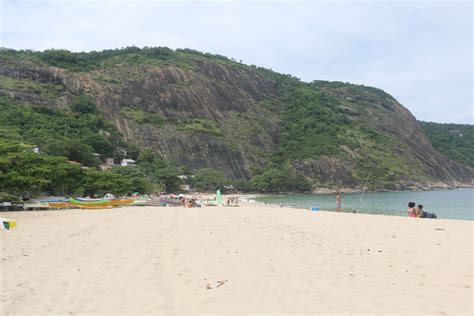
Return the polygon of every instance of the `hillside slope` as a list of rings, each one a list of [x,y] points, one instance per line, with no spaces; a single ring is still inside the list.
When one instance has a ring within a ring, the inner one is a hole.
[[[430,122],[420,122],[421,125],[428,138],[436,149],[451,159],[467,166],[474,167],[474,126],[466,124],[446,124]]]
[[[314,186],[358,188],[370,172],[372,188],[400,189],[468,184],[472,184],[474,176],[473,169],[451,161],[434,149],[416,120],[407,109],[386,93],[376,88],[333,82],[316,81],[311,83],[304,83],[295,78],[258,67],[240,64],[224,57],[187,50],[172,50],[164,48],[126,49],[86,53],[72,53],[65,51],[32,52],[5,50],[0,51],[0,95],[9,99],[10,104],[27,108],[43,106],[67,113],[80,96],[92,99],[105,119],[115,127],[123,142],[152,149],[166,161],[172,161],[193,170],[209,167],[220,170],[232,178],[249,178],[256,175],[263,175],[271,168],[291,167],[308,178]]]

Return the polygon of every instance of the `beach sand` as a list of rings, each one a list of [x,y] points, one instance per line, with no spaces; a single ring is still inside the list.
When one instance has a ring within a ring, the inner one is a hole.
[[[309,211],[243,203],[240,207],[209,207],[192,209],[165,207],[130,207],[91,211],[81,210],[2,213],[2,217],[17,219],[18,228],[8,231],[0,231],[1,245],[1,264],[0,301],[2,313],[42,314],[53,313],[125,314],[208,313],[295,313],[368,314],[372,313],[421,314],[473,314],[473,221],[429,220],[385,216]]]

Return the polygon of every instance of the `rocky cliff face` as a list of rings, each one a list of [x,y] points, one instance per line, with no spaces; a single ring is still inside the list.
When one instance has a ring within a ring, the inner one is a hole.
[[[434,149],[414,116],[402,105],[392,97],[381,90],[370,87],[365,87],[358,89],[346,84],[323,82],[318,82],[318,88],[337,99],[341,108],[351,120],[358,121],[380,134],[389,136],[383,140],[393,142],[389,152],[380,152],[381,155],[389,159],[396,157],[405,162],[405,166],[399,165],[398,168],[407,170],[404,174],[389,173],[385,187],[391,189],[398,189],[446,187],[462,186],[464,184],[472,185],[474,174],[471,168],[457,163],[447,158]],[[341,154],[344,159],[329,159],[325,158],[315,161],[310,159],[307,163],[308,170],[315,178],[321,173],[323,179],[336,175],[338,179],[350,186],[355,186],[350,171],[362,156],[366,159],[373,159],[375,155],[368,155],[363,151],[368,149],[362,147],[352,151],[341,145]],[[334,170],[334,173],[327,174],[327,170]],[[375,166],[381,162],[379,161],[374,161]]]
[[[195,170],[205,167],[217,168],[231,178],[251,178],[253,167],[264,167],[278,150],[281,143],[281,113],[285,106],[281,84],[273,77],[257,69],[228,61],[224,63],[202,58],[185,65],[173,64],[121,63],[107,64],[84,71],[73,71],[40,62],[18,58],[0,59],[0,95],[11,96],[23,102],[67,109],[77,95],[86,95],[93,99],[102,113],[116,126],[125,141],[143,147],[150,148],[166,160],[173,161]],[[416,120],[410,112],[389,95],[377,89],[337,83],[315,82],[312,87],[338,101],[338,109],[349,121],[364,124],[369,132],[383,135],[381,142],[390,141],[389,151],[371,143],[366,148],[363,141],[353,149],[341,144],[339,155],[323,155],[292,161],[295,168],[319,185],[354,187],[360,186],[363,175],[357,173],[358,165],[364,161],[374,166],[389,162],[404,172],[395,172],[391,168],[380,169],[379,173],[385,173],[386,187],[397,189],[418,186],[472,184],[474,173],[472,169],[455,163],[437,152],[431,145]],[[278,108],[268,106],[268,102],[276,101],[283,105]]]

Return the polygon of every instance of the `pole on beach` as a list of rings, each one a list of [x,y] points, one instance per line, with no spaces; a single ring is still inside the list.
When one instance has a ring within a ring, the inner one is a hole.
[[[366,189],[367,184],[370,177],[370,171],[368,175],[368,176],[365,182],[365,183],[360,199],[357,207],[354,212],[355,213],[357,213],[363,198],[364,193]]]

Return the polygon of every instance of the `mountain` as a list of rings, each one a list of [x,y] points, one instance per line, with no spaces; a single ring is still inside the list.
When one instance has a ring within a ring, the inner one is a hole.
[[[202,53],[187,49],[143,48],[129,48],[77,54],[62,49],[41,52],[1,49],[0,54],[0,92],[5,110],[18,112],[11,119],[0,121],[4,130],[19,129],[14,136],[47,147],[52,135],[61,140],[71,133],[104,156],[111,156],[122,148],[149,148],[164,160],[184,166],[191,172],[204,168],[220,169],[228,178],[272,182],[279,182],[274,170],[285,170],[304,177],[314,187],[360,188],[370,173],[371,189],[402,189],[473,185],[474,173],[472,168],[449,159],[434,148],[416,118],[390,95],[377,88],[338,82],[316,81],[309,83],[259,67],[246,65],[222,56]],[[70,123],[66,131],[60,129],[60,120],[29,132],[27,121],[20,127],[14,118],[26,111],[40,115],[39,123],[54,117],[70,117],[72,112],[84,114],[77,117],[79,131]],[[94,132],[83,138],[87,125]],[[50,129],[45,137],[38,131]],[[90,118],[89,124],[82,118]]]
[[[437,150],[453,160],[457,162],[474,168],[474,126],[467,124],[452,124],[428,122],[420,122],[421,125],[424,131],[436,150]]]

